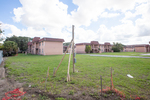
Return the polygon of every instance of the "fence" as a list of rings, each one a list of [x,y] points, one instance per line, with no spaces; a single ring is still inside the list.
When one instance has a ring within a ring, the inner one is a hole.
[[[3,52],[4,51],[0,50],[0,65],[2,63],[3,59]]]

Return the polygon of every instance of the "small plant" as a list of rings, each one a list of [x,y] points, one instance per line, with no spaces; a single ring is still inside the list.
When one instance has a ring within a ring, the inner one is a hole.
[[[62,97],[57,97],[59,98],[55,98],[55,100],[66,100],[66,99]]]
[[[32,97],[35,97],[37,95],[33,94]]]
[[[74,94],[74,90],[71,90],[69,93],[69,95],[73,95]]]
[[[50,100],[47,96],[39,94],[39,96],[38,100]]]
[[[84,97],[86,95],[84,91],[82,94]]]
[[[75,81],[71,81],[70,84],[75,84]]]
[[[5,64],[4,67],[4,68],[8,68],[9,66],[9,64]]]
[[[28,100],[26,96],[25,96],[21,99],[24,100]]]
[[[91,96],[94,96],[93,93],[88,94]]]
[[[106,94],[102,95],[106,98],[109,96]]]
[[[35,88],[39,85],[35,84],[30,87]]]
[[[122,100],[120,97],[119,98],[115,98],[115,100]]]
[[[108,94],[110,94],[115,93],[111,90],[105,92]]]

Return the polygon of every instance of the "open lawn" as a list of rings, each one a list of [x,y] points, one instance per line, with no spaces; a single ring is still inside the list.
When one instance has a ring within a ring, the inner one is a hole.
[[[106,52],[102,53],[91,53],[94,54],[107,55],[116,55],[129,56],[139,56],[146,57],[150,57],[150,55],[140,55],[143,54],[150,54],[150,53],[146,53],[132,52]]]
[[[103,88],[110,86],[110,69],[112,66],[113,72],[113,81],[115,88],[125,93],[126,97],[130,97],[130,95],[137,95],[146,98],[150,98],[150,59],[136,58],[122,58],[100,57],[94,57],[87,55],[83,55],[77,54],[76,57],[77,61],[75,69],[76,69],[76,73],[73,73],[72,65],[72,61],[71,64],[70,73],[71,77],[71,81],[67,83],[66,81],[67,75],[67,71],[69,55],[66,55],[56,74],[56,77],[53,77],[53,69],[57,67],[63,55],[53,55],[49,56],[33,55],[29,55],[19,54],[18,56],[10,57],[6,60],[6,65],[4,66],[8,68],[9,79],[14,77],[21,82],[26,82],[27,87],[30,83],[32,86],[32,88],[37,88],[43,90],[44,90],[47,71],[47,70],[49,66],[49,71],[50,75],[48,79],[47,86],[47,91],[53,94],[75,94],[79,91],[84,95],[92,93],[99,93],[100,89],[100,75],[102,75],[103,79]],[[126,76],[129,74],[133,76],[134,78],[132,79]],[[116,54],[118,53],[114,53],[114,55]]]

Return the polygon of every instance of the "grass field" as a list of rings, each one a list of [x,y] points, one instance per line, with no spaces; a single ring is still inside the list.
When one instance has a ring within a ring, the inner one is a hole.
[[[47,91],[52,93],[55,94],[63,94],[61,93],[72,94],[78,92],[76,91],[81,91],[86,94],[91,92],[99,93],[100,87],[100,75],[102,75],[103,79],[103,88],[105,88],[110,85],[110,69],[112,66],[113,72],[113,81],[115,88],[123,92],[128,97],[130,97],[130,95],[137,95],[145,98],[149,98],[150,96],[150,59],[134,58],[123,58],[101,57],[94,57],[87,55],[83,55],[77,54],[76,57],[77,61],[75,69],[79,72],[73,73],[72,70],[72,61],[71,64],[70,73],[71,77],[71,81],[67,83],[66,80],[67,76],[67,72],[68,62],[69,55],[66,55],[61,65],[56,74],[56,77],[53,77],[53,69],[57,67],[63,55],[53,55],[49,56],[33,55],[29,55],[19,54],[18,56],[10,57],[6,60],[6,65],[4,66],[8,68],[9,77],[11,78],[14,77],[21,82],[26,82],[26,85],[32,84],[33,89],[34,88],[40,88],[38,89],[44,90],[45,85],[43,82],[45,81],[48,67],[49,67],[50,71],[49,70],[50,75],[48,79],[47,86]],[[132,79],[126,76],[129,74],[133,76],[134,78]],[[132,55],[131,53],[129,54],[125,54],[125,53],[122,55]]]
[[[94,54],[107,55],[116,55],[129,56],[139,56],[146,57],[150,57],[150,55],[141,55],[143,54],[147,54],[149,53],[145,53],[131,52],[112,52],[114,53],[110,52],[105,52],[103,53],[92,53]]]

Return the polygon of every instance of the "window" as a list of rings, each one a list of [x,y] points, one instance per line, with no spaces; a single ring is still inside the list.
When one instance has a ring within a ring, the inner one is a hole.
[[[39,52],[40,54],[40,50],[39,48]]]
[[[40,47],[40,42],[39,45]]]
[[[42,44],[43,46],[43,41]]]
[[[43,54],[43,50],[42,48],[42,52]]]

